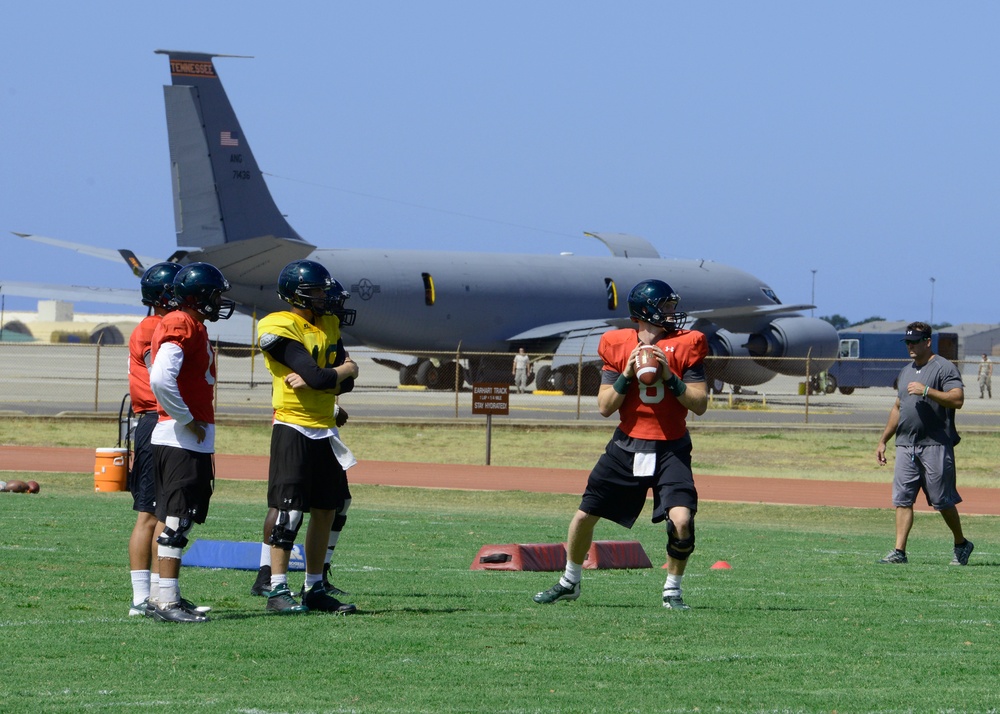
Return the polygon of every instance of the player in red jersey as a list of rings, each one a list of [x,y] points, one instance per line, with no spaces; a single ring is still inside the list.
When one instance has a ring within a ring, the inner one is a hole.
[[[602,335],[598,350],[604,362],[598,397],[599,412],[607,418],[617,412],[621,420],[605,451],[593,469],[579,507],[569,527],[566,571],[553,587],[534,596],[534,601],[543,604],[579,598],[582,566],[592,543],[594,528],[603,517],[630,529],[643,509],[649,489],[653,490],[654,504],[652,522],[667,521],[667,576],[661,600],[665,608],[689,610],[681,595],[681,579],[695,543],[694,516],[697,510],[697,495],[691,469],[691,443],[685,422],[689,410],[701,416],[707,409],[708,395],[703,363],[708,347],[703,333],[682,329],[687,316],[675,310],[680,298],[663,280],[643,280],[631,290],[628,300],[629,314],[638,327],[611,331]],[[648,344],[661,366],[661,378],[647,387],[635,380],[637,354]]]
[[[128,472],[128,489],[133,497],[133,509],[138,514],[130,538],[128,548],[133,595],[129,616],[153,615],[150,605],[151,588],[154,595],[158,587],[158,562],[153,557],[157,520],[155,514],[155,475],[151,439],[152,431],[158,420],[157,405],[149,383],[149,368],[152,364],[151,345],[153,334],[163,316],[169,312],[170,287],[181,266],[175,263],[158,263],[145,271],[140,280],[141,302],[149,308],[149,314],[134,328],[129,341],[128,371],[129,391],[132,408],[138,419],[134,434],[134,456]]]
[[[187,605],[181,599],[178,583],[182,552],[194,523],[204,523],[214,486],[214,388],[216,373],[214,356],[204,322],[230,318],[235,304],[221,297],[231,287],[218,268],[206,263],[191,263],[178,272],[171,286],[171,306],[176,309],[164,316],[152,337],[150,384],[157,401],[159,417],[151,438],[156,469],[155,510],[160,533],[157,539],[160,577],[153,618],[160,621],[181,622],[205,622],[205,613]]]

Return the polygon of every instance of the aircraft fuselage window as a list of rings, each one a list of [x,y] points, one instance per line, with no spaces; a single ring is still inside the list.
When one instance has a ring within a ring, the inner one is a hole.
[[[608,309],[612,311],[616,310],[618,306],[618,300],[617,289],[614,280],[610,278],[605,278],[605,282],[607,295],[607,301]]]
[[[422,273],[422,277],[424,286],[425,300],[425,305],[430,306],[434,305],[436,297],[433,277],[428,273]]]

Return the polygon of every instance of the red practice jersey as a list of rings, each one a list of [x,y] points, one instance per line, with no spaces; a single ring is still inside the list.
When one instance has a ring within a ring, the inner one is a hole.
[[[216,367],[208,333],[203,324],[182,310],[176,310],[163,317],[152,338],[152,357],[154,361],[160,346],[168,341],[176,344],[183,350],[183,364],[177,378],[178,389],[194,420],[214,424],[213,390],[216,379]],[[158,406],[159,422],[170,418],[162,408]]]
[[[153,333],[163,317],[154,314],[146,317],[138,324],[131,334],[129,342],[128,373],[130,401],[135,412],[151,411],[157,409],[157,404],[150,387],[149,374],[145,359],[150,352]]]
[[[661,380],[648,387],[635,380],[629,387],[619,411],[620,423],[619,428],[626,434],[634,438],[650,440],[675,440],[683,437],[687,431],[686,418],[688,411],[666,387]],[[682,379],[693,368],[699,366],[707,355],[707,340],[702,332],[688,330],[679,330],[654,343],[664,351],[671,371]],[[622,329],[603,333],[597,350],[604,362],[603,370],[619,374],[623,372],[632,351],[639,342],[636,329]]]

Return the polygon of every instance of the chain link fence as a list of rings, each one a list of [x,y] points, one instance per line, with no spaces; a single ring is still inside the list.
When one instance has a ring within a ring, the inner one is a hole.
[[[127,392],[127,345],[0,343],[0,413],[8,416],[74,414],[117,416]],[[711,384],[710,407],[704,416],[689,416],[691,425],[775,427],[785,425],[806,425],[835,428],[883,427],[896,394],[892,386],[832,388],[824,373],[815,374],[804,361],[809,377],[778,375],[763,384],[742,388],[716,381]],[[365,348],[351,348],[351,356],[359,363],[360,373],[354,391],[340,398],[353,419],[427,421],[483,419],[472,415],[472,394],[466,371],[469,358],[494,358],[494,364],[512,365],[513,354],[389,355],[414,364],[391,365],[384,354]],[[558,358],[559,368],[552,370],[552,355],[532,355],[533,373],[529,392],[520,395],[511,387],[508,415],[495,417],[498,421],[556,423],[590,422],[610,423],[596,411],[597,355],[581,354],[572,359]],[[218,356],[217,413],[220,419],[270,419],[270,380],[261,354],[248,348],[223,348]],[[996,429],[1000,426],[1000,400],[980,399],[977,380],[978,360],[957,361],[966,385],[966,404],[959,416],[959,428]],[[885,373],[885,360],[852,360],[859,367],[867,363]],[[728,371],[739,367],[739,358],[728,358]],[[513,379],[504,370],[496,381]],[[714,357],[705,361],[711,372]],[[747,370],[755,364],[747,358]]]

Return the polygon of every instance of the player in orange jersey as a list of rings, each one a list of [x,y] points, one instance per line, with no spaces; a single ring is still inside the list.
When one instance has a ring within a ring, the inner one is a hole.
[[[629,293],[628,308],[636,327],[610,331],[602,335],[598,350],[604,362],[597,408],[605,418],[618,413],[620,422],[605,451],[593,469],[579,507],[569,527],[566,571],[553,587],[534,596],[535,602],[544,604],[579,598],[582,566],[592,543],[594,528],[603,517],[630,529],[643,509],[650,488],[654,496],[653,523],[667,521],[667,577],[661,598],[664,608],[689,610],[681,595],[681,579],[695,544],[694,517],[697,510],[697,496],[691,468],[691,442],[685,422],[689,410],[701,416],[707,409],[708,393],[703,363],[708,347],[703,333],[683,329],[687,315],[676,310],[680,298],[663,280],[646,280],[637,284]],[[661,377],[648,387],[635,379],[637,354],[646,346],[654,352],[661,367]]]
[[[181,598],[178,583],[182,552],[188,541],[187,535],[195,523],[204,523],[214,486],[214,389],[216,374],[214,354],[203,322],[230,318],[235,304],[221,297],[231,287],[218,268],[206,263],[191,263],[177,272],[171,287],[171,306],[176,308],[163,318],[152,336],[150,383],[158,405],[159,419],[153,430],[152,440],[156,470],[156,515],[160,532],[157,539],[160,577],[159,590],[153,615],[156,620],[174,622],[204,622],[207,618],[203,612],[185,605]]]

